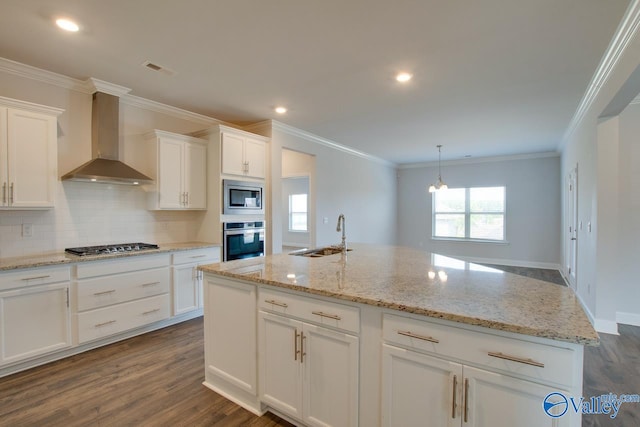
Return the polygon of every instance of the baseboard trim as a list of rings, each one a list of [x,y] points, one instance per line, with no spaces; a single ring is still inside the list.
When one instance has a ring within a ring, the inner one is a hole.
[[[594,327],[597,332],[615,335],[619,335],[618,329],[618,325],[615,321],[604,319],[600,319],[596,318],[595,320]]]
[[[444,255],[449,256],[473,263],[488,264],[503,265],[507,266],[520,267],[535,268],[556,270],[560,271],[560,264],[555,263],[537,262],[519,260],[503,259],[486,258],[476,257],[470,257],[450,255]]]
[[[635,326],[640,326],[640,314],[636,313],[620,312],[616,312],[616,322],[620,324],[630,325]]]

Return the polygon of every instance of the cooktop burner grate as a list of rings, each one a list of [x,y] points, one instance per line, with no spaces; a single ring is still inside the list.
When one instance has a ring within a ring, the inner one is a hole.
[[[158,249],[160,247],[155,244],[141,243],[128,243],[81,247],[71,248],[66,248],[65,252],[79,256],[98,255],[105,255],[119,253],[134,252],[154,249]]]

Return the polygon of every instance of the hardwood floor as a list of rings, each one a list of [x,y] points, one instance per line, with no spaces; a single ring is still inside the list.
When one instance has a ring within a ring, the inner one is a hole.
[[[156,331],[0,379],[0,426],[183,426],[291,426],[291,424],[269,413],[262,417],[257,417],[204,387],[203,326],[202,317]]]
[[[291,424],[269,413],[262,417],[257,417],[201,385],[204,375],[202,317],[0,379],[0,426],[47,426],[119,426],[291,426]],[[584,370],[584,398],[610,393],[640,394],[640,328],[621,325],[621,336],[601,335],[601,347],[586,347]],[[612,421],[607,415],[587,415],[583,417],[583,426],[640,426],[640,404],[627,403],[622,405],[618,417]]]

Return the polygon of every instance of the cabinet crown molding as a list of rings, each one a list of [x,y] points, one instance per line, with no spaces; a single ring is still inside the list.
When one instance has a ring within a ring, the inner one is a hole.
[[[59,108],[46,106],[39,104],[29,102],[0,96],[0,106],[15,108],[41,113],[56,115],[56,116],[62,114],[65,110]]]

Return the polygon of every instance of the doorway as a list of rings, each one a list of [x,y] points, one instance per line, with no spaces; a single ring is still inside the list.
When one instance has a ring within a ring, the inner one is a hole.
[[[286,252],[301,248],[315,247],[315,206],[315,188],[314,184],[315,170],[315,156],[288,149],[282,149],[282,201],[281,217],[282,241],[282,251]]]

